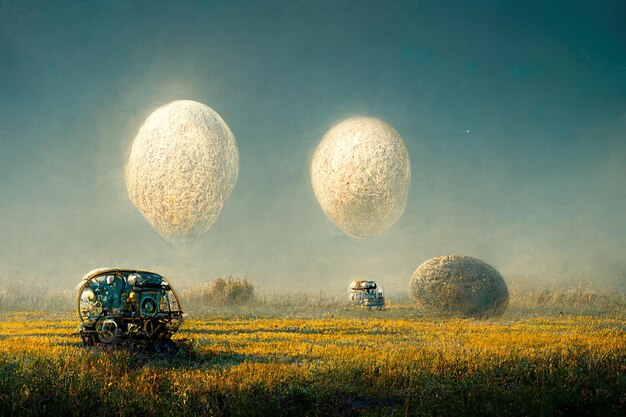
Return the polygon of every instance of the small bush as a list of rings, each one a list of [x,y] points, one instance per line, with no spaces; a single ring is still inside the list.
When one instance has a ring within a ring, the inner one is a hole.
[[[193,304],[199,304],[218,307],[241,305],[248,303],[254,298],[254,286],[246,279],[238,279],[230,277],[226,278],[218,278],[211,282],[194,286],[183,291],[182,296],[186,303]]]

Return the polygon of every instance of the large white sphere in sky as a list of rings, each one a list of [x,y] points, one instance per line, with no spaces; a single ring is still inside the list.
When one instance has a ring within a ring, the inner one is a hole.
[[[324,212],[331,221],[347,234],[356,238],[367,238],[381,233],[390,227],[402,214],[405,208],[410,182],[410,159],[402,137],[391,125],[381,119],[360,117],[346,120],[335,126],[324,135],[312,158],[310,171],[313,190]]]
[[[126,183],[130,199],[146,219],[163,238],[174,243],[189,240],[206,232],[216,221],[228,196],[234,187],[238,174],[239,158],[236,140],[226,123],[215,111],[201,103],[188,100],[179,100],[160,107],[149,116],[139,130],[133,142],[126,168]]]

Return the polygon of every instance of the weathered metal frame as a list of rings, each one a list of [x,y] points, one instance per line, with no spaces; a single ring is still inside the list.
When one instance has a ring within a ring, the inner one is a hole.
[[[158,326],[150,331],[146,328],[149,322],[156,320],[164,320],[167,324],[173,326],[166,330],[165,334],[168,334],[168,339],[179,328],[183,321],[183,313],[178,295],[168,279],[160,274],[151,271],[134,269],[116,268],[99,268],[91,271],[84,275],[76,288],[77,292],[77,311],[81,324],[81,334],[84,344],[91,344],[88,342],[94,342],[96,334],[95,327],[98,320],[112,318],[121,318],[127,323],[137,323],[136,327],[151,339],[159,328]],[[134,273],[139,274],[149,274],[158,276],[163,280],[168,288],[165,292],[167,300],[168,312],[163,311],[159,313],[157,317],[152,318],[134,317],[126,317],[122,314],[108,314],[93,321],[85,319],[81,310],[81,296],[86,287],[96,279],[103,276],[120,274],[128,276]],[[170,290],[178,310],[176,311],[172,310],[172,301],[168,292]]]

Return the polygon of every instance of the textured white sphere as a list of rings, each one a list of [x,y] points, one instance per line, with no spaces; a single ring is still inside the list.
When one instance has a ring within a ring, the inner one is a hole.
[[[420,306],[435,313],[455,315],[465,317],[498,317],[503,313],[508,305],[509,297],[508,288],[500,273],[491,266],[481,260],[471,257],[455,254],[447,256],[441,256],[430,259],[419,266],[414,273],[409,283],[409,295]]]
[[[147,220],[164,239],[174,243],[189,240],[206,232],[216,221],[224,204],[235,184],[238,175],[239,159],[235,137],[220,116],[208,106],[194,101],[179,100],[160,107],[147,118],[134,139],[126,167],[126,183],[130,199]]]
[[[323,210],[329,219],[348,235],[357,238],[365,238],[379,234],[390,227],[403,213],[406,203],[410,181],[410,159],[402,137],[390,124],[375,118],[353,118],[344,121],[334,127],[325,134],[312,157],[310,173],[314,192]]]

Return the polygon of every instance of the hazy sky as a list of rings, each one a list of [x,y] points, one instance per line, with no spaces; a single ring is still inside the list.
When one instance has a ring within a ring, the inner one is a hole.
[[[354,278],[374,278],[390,289],[405,289],[413,269],[429,257],[457,252],[481,258],[499,269],[509,283],[595,280],[626,287],[626,3],[622,1],[410,1],[186,1],[39,2],[0,0],[0,280],[40,281],[70,289],[88,270],[103,266],[147,268],[162,272],[181,286],[222,275],[247,276],[260,287],[341,290]],[[211,106],[228,123],[240,146],[239,179],[217,222],[207,234],[189,245],[173,246],[162,240],[129,201],[124,180],[124,168],[130,145],[142,122],[156,108],[175,99],[193,99]],[[308,170],[311,155],[326,130],[350,116],[375,116],[390,122],[405,139],[412,161],[412,180],[406,212],[393,227],[374,239],[356,240],[340,232],[324,215],[311,189]]]

